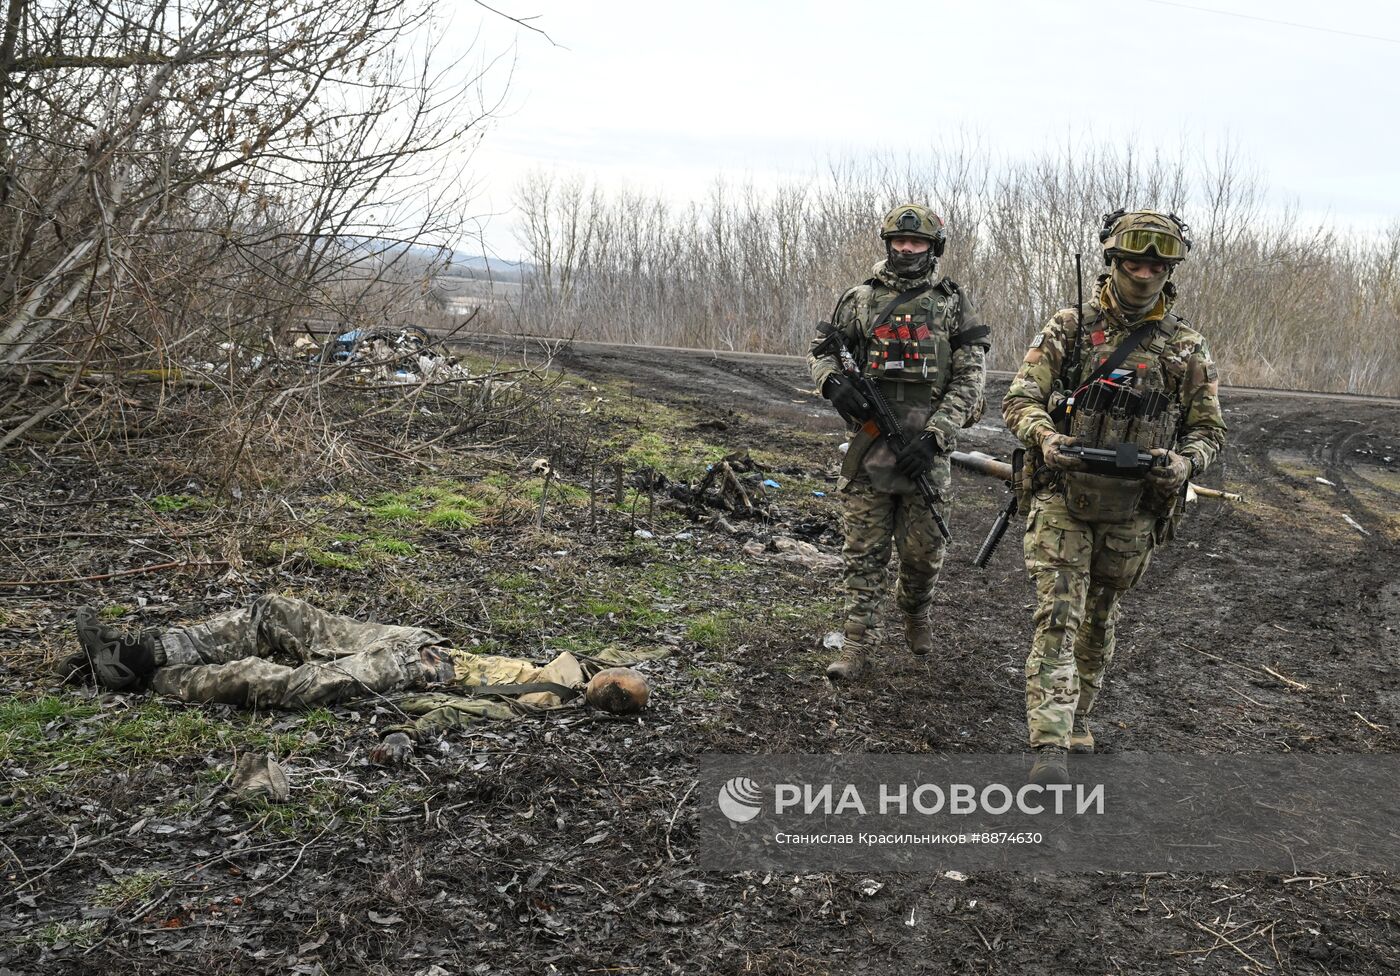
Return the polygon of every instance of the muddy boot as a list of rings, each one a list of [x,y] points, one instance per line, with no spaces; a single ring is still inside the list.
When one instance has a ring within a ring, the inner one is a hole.
[[[1028,781],[1033,784],[1045,785],[1071,782],[1068,773],[1066,749],[1058,746],[1039,746],[1035,751],[1035,759],[1028,776]]]
[[[933,639],[929,609],[916,614],[903,613],[904,636],[910,651],[917,656],[925,656],[931,652]]]
[[[1093,735],[1087,724],[1086,716],[1076,713],[1069,741],[1069,752],[1077,754],[1090,754],[1094,752],[1095,744]]]
[[[100,623],[97,613],[92,607],[82,606],[75,612],[75,629],[84,656],[98,684],[112,691],[131,690],[145,685],[157,668],[157,634],[152,630],[136,636],[122,634],[116,629]],[[61,662],[61,666],[70,666],[71,658]],[[71,679],[71,673],[64,678]]]
[[[866,652],[869,635],[868,629],[860,623],[847,622],[844,629],[844,642],[841,655],[827,666],[826,677],[833,682],[857,680],[866,668]]]

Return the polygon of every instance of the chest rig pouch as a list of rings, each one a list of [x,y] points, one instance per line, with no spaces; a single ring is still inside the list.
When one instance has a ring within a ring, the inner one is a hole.
[[[874,278],[857,294],[854,315],[862,324],[859,357],[863,373],[878,385],[902,429],[911,437],[922,431],[945,393],[949,382],[952,351],[950,331],[957,308],[957,292],[941,283],[923,285],[881,301],[889,290]],[[895,457],[889,446],[861,431],[853,438],[842,467],[842,479],[853,480],[864,467],[877,491],[913,492],[913,485],[895,472]]]
[[[872,379],[903,384],[915,383],[933,388],[919,393],[919,399],[938,400],[946,389],[951,358],[950,329],[956,303],[939,288],[924,287],[899,294],[871,318],[863,331],[865,348],[863,371]],[[868,309],[857,309],[857,313],[870,314]]]
[[[1104,372],[1115,349],[1105,344],[1103,331],[1093,332],[1094,346],[1089,358],[1091,380],[1076,393],[1073,410],[1066,419],[1068,433],[1077,438],[1079,446],[1113,453],[1121,465],[1100,465],[1096,471],[1065,472],[1064,493],[1067,508],[1074,517],[1090,523],[1119,523],[1129,521],[1143,511],[1145,502],[1156,508],[1156,493],[1147,491],[1144,466],[1125,462],[1157,448],[1171,449],[1175,444],[1180,414],[1179,399],[1168,391],[1160,357],[1177,328],[1176,322],[1165,320],[1153,331],[1151,338],[1126,355],[1121,363]]]

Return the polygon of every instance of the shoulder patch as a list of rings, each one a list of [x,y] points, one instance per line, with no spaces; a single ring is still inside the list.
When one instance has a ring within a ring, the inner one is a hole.
[[[1038,333],[1032,340],[1029,345],[1030,350],[1038,348],[1043,344],[1045,337],[1044,333]]]
[[[1218,376],[1218,371],[1214,361],[1206,361],[1204,368],[1204,374],[1206,382],[1213,382],[1217,380]]]

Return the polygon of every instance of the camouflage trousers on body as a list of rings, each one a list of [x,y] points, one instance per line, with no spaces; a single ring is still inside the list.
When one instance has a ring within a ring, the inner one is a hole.
[[[455,671],[440,637],[430,630],[360,621],[326,612],[298,599],[267,594],[245,608],[220,615],[198,624],[166,630],[161,636],[157,670],[151,682],[155,691],[191,702],[220,702],[249,707],[289,708],[312,707],[352,698],[422,687],[434,681],[449,679]],[[267,659],[274,656],[300,663],[290,666]]]
[[[892,545],[899,553],[899,569],[894,600],[901,610],[916,615],[928,609],[945,554],[945,544],[933,521],[927,505],[921,496],[875,492],[863,475],[843,494],[845,539],[843,553],[847,621],[860,623],[873,632],[878,626],[879,612],[888,584],[888,566]]]
[[[1115,626],[1123,594],[1136,584],[1149,564],[1154,543],[1155,516],[1142,515],[1120,524],[1096,524],[1079,521],[1068,512],[1062,495],[1055,493],[1036,497],[1028,517],[1024,546],[1026,565],[1036,589],[1037,604],[1034,616],[1034,635],[1025,670],[1027,719],[1031,746],[1056,745],[1067,747],[1075,714],[1087,715],[1093,708],[1115,649]]]

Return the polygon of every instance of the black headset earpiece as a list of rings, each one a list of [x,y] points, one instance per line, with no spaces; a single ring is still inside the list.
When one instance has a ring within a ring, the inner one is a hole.
[[[1112,234],[1114,225],[1127,213],[1126,209],[1121,208],[1109,213],[1102,214],[1102,225],[1099,234],[1099,240],[1101,244],[1106,243],[1108,239]]]

